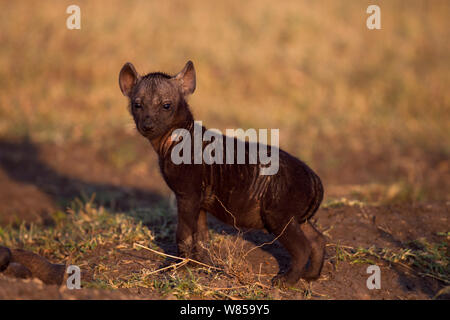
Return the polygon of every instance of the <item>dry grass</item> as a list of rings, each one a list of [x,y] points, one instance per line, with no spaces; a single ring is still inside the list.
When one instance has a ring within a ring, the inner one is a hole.
[[[384,261],[398,266],[402,268],[407,272],[423,277],[428,277],[436,279],[450,286],[450,260],[447,254],[448,248],[448,244],[445,240],[439,243],[430,243],[425,239],[418,239],[404,244],[405,248],[399,250],[395,250],[388,248],[378,248],[374,246],[368,248],[345,246],[338,244],[328,244],[336,248],[336,254],[332,259],[339,261],[351,261],[349,263],[376,264],[376,261]],[[446,238],[449,237],[447,232]]]
[[[191,101],[195,115],[209,127],[226,128],[281,128],[281,146],[313,164],[327,181],[334,183],[351,182],[364,183],[368,181],[387,183],[400,182],[408,190],[406,200],[445,197],[449,179],[450,92],[447,88],[450,76],[449,21],[450,6],[448,1],[378,1],[382,11],[382,31],[369,31],[365,26],[367,1],[285,1],[276,4],[270,1],[228,1],[221,3],[194,0],[164,2],[158,1],[106,2],[78,1],[82,11],[82,30],[73,32],[65,28],[65,10],[71,1],[9,2],[3,0],[0,21],[0,136],[6,138],[29,136],[33,141],[58,143],[85,141],[99,148],[112,131],[130,135],[134,130],[117,83],[118,72],[125,61],[131,61],[143,72],[158,70],[176,73],[189,58],[195,62],[198,74],[198,88]]]
[[[62,262],[70,259],[72,264],[86,264],[86,257],[99,248],[118,249],[122,247],[132,247],[134,243],[147,244],[153,240],[154,236],[147,227],[143,226],[142,222],[135,219],[123,213],[111,213],[102,207],[98,207],[92,200],[85,203],[76,199],[66,213],[56,212],[53,216],[55,222],[54,226],[47,226],[23,223],[18,226],[11,225],[0,228],[0,240],[3,245],[14,248],[21,248],[33,251],[57,262]]]
[[[68,210],[67,214],[54,213],[54,226],[30,225],[23,223],[19,227],[7,226],[0,228],[0,243],[9,247],[24,248],[42,255],[54,262],[80,265],[82,272],[82,288],[96,288],[120,290],[159,297],[173,297],[181,299],[206,298],[213,299],[272,299],[325,297],[303,281],[294,288],[279,288],[271,286],[270,281],[275,274],[268,274],[261,270],[262,259],[250,260],[249,253],[256,247],[243,239],[243,234],[234,235],[220,234],[212,231],[212,239],[206,248],[210,258],[210,263],[206,264],[184,259],[165,253],[158,245],[157,239],[164,239],[164,231],[156,229],[151,231],[142,225],[141,218],[133,218],[130,214],[111,212],[95,204],[92,199],[87,202],[76,200]],[[378,264],[382,261],[401,267],[403,271],[421,277],[432,278],[450,285],[449,270],[448,246],[449,232],[438,233],[443,241],[431,242],[423,238],[404,243],[400,248],[355,247],[329,243],[334,248],[335,255],[328,258],[335,263],[337,273],[340,269],[339,262],[346,261],[352,264]],[[146,212],[150,216],[155,212]]]
[[[249,249],[245,244],[241,234],[237,237],[214,234],[214,239],[208,247],[211,259],[210,265],[188,259],[183,259],[163,252],[155,240],[161,237],[158,231],[154,233],[142,225],[142,221],[127,214],[112,212],[96,205],[92,199],[87,202],[76,200],[64,215],[60,212],[54,214],[55,225],[47,226],[23,223],[19,226],[6,226],[0,229],[0,244],[14,248],[23,248],[42,255],[54,262],[79,265],[82,271],[82,288],[120,289],[127,290],[150,290],[145,292],[161,297],[172,296],[179,298],[263,299],[272,298],[272,292],[279,290],[268,286],[271,275],[255,272],[250,263],[245,257]],[[144,255],[145,250],[154,255]]]

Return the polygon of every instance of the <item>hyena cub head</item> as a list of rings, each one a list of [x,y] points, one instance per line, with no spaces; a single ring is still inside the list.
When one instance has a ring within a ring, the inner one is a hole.
[[[122,68],[119,75],[119,83],[122,93],[129,98],[130,106],[130,111],[134,119],[137,129],[142,135],[150,140],[155,139],[165,134],[171,129],[181,127],[188,122],[192,122],[193,120],[186,101],[186,97],[194,92],[196,85],[196,81],[195,70],[192,62],[188,61],[184,68],[176,76],[170,76],[162,72],[150,73],[144,76],[140,76],[131,63],[126,63]]]

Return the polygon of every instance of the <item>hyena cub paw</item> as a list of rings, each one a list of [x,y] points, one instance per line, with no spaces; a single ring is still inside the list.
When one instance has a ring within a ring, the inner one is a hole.
[[[277,287],[284,288],[295,286],[299,280],[301,276],[300,273],[290,270],[286,272],[276,275],[271,281],[272,285]]]

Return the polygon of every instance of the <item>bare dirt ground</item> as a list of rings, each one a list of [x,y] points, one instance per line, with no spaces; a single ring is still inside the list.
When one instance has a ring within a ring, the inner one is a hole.
[[[188,293],[180,295],[180,283],[166,289],[155,290],[145,286],[117,285],[114,280],[141,272],[145,268],[154,270],[169,265],[165,259],[153,253],[125,246],[100,246],[85,255],[82,267],[84,288],[73,291],[43,284],[36,280],[24,280],[12,279],[0,275],[0,299],[117,299],[228,298],[232,297],[286,299],[431,299],[449,283],[445,280],[425,272],[416,265],[407,265],[402,258],[394,255],[417,254],[422,243],[442,243],[447,251],[443,254],[448,257],[448,237],[450,203],[446,201],[388,203],[375,205],[345,198],[354,196],[354,188],[350,185],[325,185],[327,193],[324,204],[313,219],[329,240],[323,272],[319,280],[309,284],[300,282],[297,288],[282,290],[270,286],[270,278],[281,270],[286,270],[289,261],[286,252],[276,242],[256,248],[261,244],[271,242],[274,238],[260,231],[247,232],[240,234],[212,218],[209,223],[213,234],[224,235],[229,239],[241,238],[241,252],[249,252],[244,264],[236,265],[244,273],[252,273],[259,284],[259,289],[246,297],[242,292],[248,284],[239,282],[239,274],[231,280],[225,276],[201,270],[186,268],[177,269],[170,274],[187,275],[194,271],[200,291],[186,289]],[[59,146],[53,145],[35,145],[25,142],[1,141],[0,146],[0,211],[3,225],[19,225],[21,221],[33,222],[43,226],[53,224],[54,212],[63,211],[74,198],[95,193],[97,203],[115,211],[133,210],[142,207],[150,208],[154,205],[168,200],[170,193],[159,174],[155,157],[144,141],[139,141],[137,147],[140,152],[136,157],[145,160],[127,163],[126,169],[111,165],[108,151],[84,145]],[[144,226],[157,236],[155,242],[160,250],[168,254],[176,254],[173,231],[176,221],[173,215],[166,219],[168,234],[161,235],[164,231],[158,223],[143,220]],[[370,290],[366,288],[367,266],[376,263],[381,269],[381,290]],[[115,266],[108,272],[110,281],[99,288],[97,278],[99,267]],[[217,295],[205,295],[205,288],[214,288]],[[52,252],[40,252],[52,261]],[[241,295],[233,294],[233,287],[241,289]],[[215,244],[220,247],[228,243],[219,241]],[[88,283],[97,283],[93,290]],[[444,272],[448,276],[448,263]],[[163,277],[165,273],[158,273],[158,277]],[[363,253],[357,248],[365,248]],[[233,255],[240,253],[234,250]]]

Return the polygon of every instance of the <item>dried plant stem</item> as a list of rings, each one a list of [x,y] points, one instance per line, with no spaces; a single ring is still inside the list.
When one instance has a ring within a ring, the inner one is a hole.
[[[137,243],[134,243],[134,246],[142,248],[152,252],[159,255],[166,257],[175,258],[173,259],[184,260],[181,262],[189,263],[187,262],[192,262],[199,265],[209,268],[222,271],[222,269],[220,268],[215,267],[201,262],[190,258],[185,258],[172,255],[163,253],[153,249],[147,247]]]
[[[268,242],[266,242],[253,248],[246,252],[243,256],[244,258],[252,251],[258,248],[260,248],[266,245],[269,245],[274,243],[285,231],[288,226],[292,221],[294,218],[294,216],[292,216],[290,220],[288,222],[284,227],[280,234],[273,239],[272,241]],[[241,230],[237,227],[236,223],[236,219],[234,214],[225,207],[225,206],[217,196],[214,196],[228,214],[229,213],[232,216],[234,224],[235,229],[237,229],[241,234]]]
[[[189,262],[185,260],[182,261],[177,263],[152,271],[146,275],[150,275],[158,273],[166,270],[171,269],[173,268],[174,270],[181,267]]]
[[[235,229],[238,230],[239,233],[241,233],[241,230],[237,227],[236,218],[234,214],[226,208],[224,204],[221,201],[215,194],[214,196],[216,199],[224,209],[224,210],[232,216],[233,220],[233,224]]]
[[[290,220],[288,222],[284,227],[278,236],[275,237],[272,241],[263,243],[260,245],[254,247],[247,251],[244,255],[245,258],[251,251],[252,251],[259,248],[264,247],[262,246],[273,244],[278,238],[282,236],[282,235],[285,231],[288,226],[292,221],[294,218],[294,216],[292,216]]]

